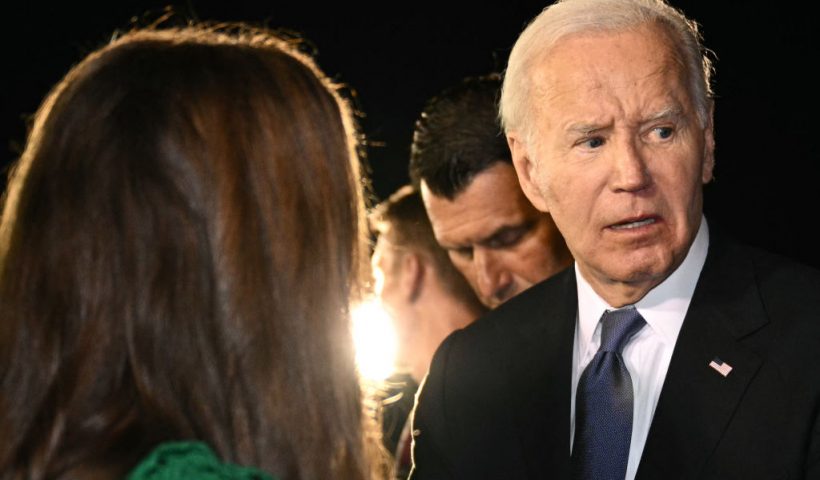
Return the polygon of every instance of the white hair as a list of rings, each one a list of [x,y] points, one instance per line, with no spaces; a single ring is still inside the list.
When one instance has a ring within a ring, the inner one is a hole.
[[[685,67],[690,95],[694,102],[701,125],[706,125],[710,116],[712,93],[710,82],[713,68],[712,63],[702,43],[697,23],[685,17],[683,13],[661,0],[560,0],[546,8],[525,28],[514,45],[509,58],[501,93],[499,113],[502,126],[505,131],[518,130],[527,139],[531,133],[528,104],[531,100],[531,82],[530,69],[562,38],[568,35],[581,32],[610,32],[627,30],[649,23],[660,25],[670,36]]]

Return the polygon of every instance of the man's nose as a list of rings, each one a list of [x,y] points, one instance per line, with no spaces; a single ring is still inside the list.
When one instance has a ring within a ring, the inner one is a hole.
[[[613,156],[613,172],[611,178],[611,187],[616,191],[636,192],[648,187],[652,181],[647,165],[645,155],[641,150],[635,139],[626,138],[616,142],[614,150],[610,152]]]
[[[504,266],[503,262],[498,258],[499,254],[490,249],[476,248],[474,251],[474,261],[477,277],[477,284],[481,298],[487,301],[492,301],[493,306],[506,300],[509,295],[513,282],[513,276]]]

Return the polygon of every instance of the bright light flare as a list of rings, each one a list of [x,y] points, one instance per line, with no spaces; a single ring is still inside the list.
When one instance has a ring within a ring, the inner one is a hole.
[[[389,377],[395,368],[397,341],[392,319],[378,300],[374,299],[362,303],[353,308],[351,313],[353,338],[356,351],[356,361],[359,372],[363,379],[369,381],[379,381]]]

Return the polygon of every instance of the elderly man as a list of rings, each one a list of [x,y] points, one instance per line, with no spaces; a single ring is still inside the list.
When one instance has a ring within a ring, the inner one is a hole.
[[[412,181],[419,187],[438,242],[447,250],[454,265],[461,271],[486,307],[493,308],[524,290],[571,265],[572,259],[564,241],[549,214],[537,211],[523,194],[515,174],[509,149],[497,121],[497,100],[502,80],[496,75],[464,79],[459,85],[449,88],[428,102],[416,125],[411,153],[410,174]]]
[[[711,69],[694,22],[660,0],[563,0],[544,10],[522,33],[511,52],[501,102],[503,123],[522,189],[539,211],[550,212],[575,259],[575,267],[537,285],[446,340],[438,350],[415,410],[414,479],[470,478],[536,479],[545,478],[610,479],[737,479],[820,478],[820,272],[729,240],[704,218],[702,185],[711,180],[715,161],[710,80]]]

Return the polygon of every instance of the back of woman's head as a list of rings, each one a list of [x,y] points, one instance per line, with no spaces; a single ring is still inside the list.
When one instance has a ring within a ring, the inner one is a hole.
[[[368,469],[359,391],[347,321],[348,304],[362,266],[362,195],[350,113],[334,87],[312,63],[287,42],[260,30],[192,27],[178,29],[131,32],[85,58],[58,84],[37,113],[26,149],[10,180],[0,227],[0,390],[0,475],[5,478],[118,477],[160,441],[193,438],[207,442],[223,460],[259,467],[284,478],[364,478]]]

